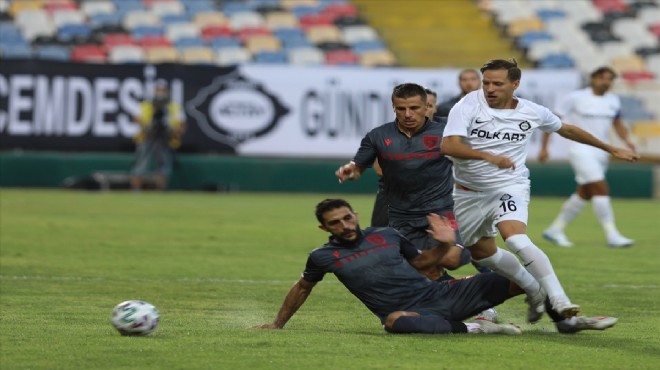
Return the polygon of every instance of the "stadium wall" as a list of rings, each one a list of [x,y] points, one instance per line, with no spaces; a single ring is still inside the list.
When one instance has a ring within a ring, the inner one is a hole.
[[[360,181],[339,184],[334,176],[334,172],[345,160],[274,158],[183,154],[178,156],[170,185],[173,190],[209,190],[336,193],[376,193],[376,174],[368,170]],[[127,172],[132,163],[133,155],[120,153],[83,153],[70,154],[59,152],[1,152],[0,157],[0,187],[61,187],[75,180],[91,179],[93,174],[114,175],[115,181],[127,178]],[[613,196],[629,198],[660,198],[660,166],[648,164],[627,164],[615,162],[611,164],[608,178]],[[567,196],[574,191],[575,185],[570,167],[564,163],[552,163],[548,164],[530,163],[528,167],[531,173],[533,194],[547,196]]]

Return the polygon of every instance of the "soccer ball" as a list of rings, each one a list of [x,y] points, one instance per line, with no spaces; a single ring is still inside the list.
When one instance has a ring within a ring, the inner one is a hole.
[[[112,310],[111,322],[114,327],[118,330],[121,335],[128,336],[144,336],[149,334],[155,330],[159,322],[159,313],[155,307],[151,304],[143,301],[135,300],[129,300],[119,304]]]

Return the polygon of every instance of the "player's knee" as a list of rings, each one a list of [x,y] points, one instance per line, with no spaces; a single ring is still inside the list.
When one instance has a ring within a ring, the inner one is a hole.
[[[403,316],[420,316],[418,313],[414,312],[398,311],[394,311],[387,316],[384,327],[386,331],[391,332],[393,332],[394,324],[396,320]]]
[[[505,243],[508,248],[514,253],[518,254],[522,250],[529,247],[533,247],[537,248],[531,240],[526,234],[518,234],[510,236],[506,239]]]

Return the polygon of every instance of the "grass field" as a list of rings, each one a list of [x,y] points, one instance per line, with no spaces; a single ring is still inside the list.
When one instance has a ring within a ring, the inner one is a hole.
[[[389,335],[381,329],[379,321],[331,276],[327,276],[284,330],[247,330],[251,326],[271,322],[291,284],[300,276],[308,252],[326,241],[313,216],[313,206],[328,194],[105,193],[4,189],[0,191],[0,369],[576,369],[660,369],[660,202],[648,200],[617,200],[614,204],[621,232],[638,240],[635,248],[610,250],[589,208],[566,231],[578,247],[567,249],[552,246],[538,236],[555,215],[563,199],[533,198],[530,213],[530,235],[550,257],[568,293],[587,315],[614,315],[621,319],[611,331],[558,335],[547,318],[537,325],[524,324],[526,306],[520,296],[498,307],[502,320],[522,325],[525,333],[518,337],[475,335]],[[153,302],[162,314],[158,330],[149,337],[121,337],[109,324],[109,314],[116,303],[132,298]],[[373,196],[347,196],[368,225]],[[469,265],[456,271],[457,277],[474,272]]]

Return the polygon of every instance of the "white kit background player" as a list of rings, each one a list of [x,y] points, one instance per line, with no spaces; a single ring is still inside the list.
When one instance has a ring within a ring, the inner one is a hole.
[[[515,282],[526,291],[529,306],[528,321],[537,322],[544,312],[543,303],[547,295],[553,308],[565,317],[575,316],[579,311],[579,306],[571,303],[559,281],[546,254],[535,245],[526,234],[530,188],[529,172],[525,165],[527,144],[535,128],[547,132],[557,132],[563,137],[597,147],[619,158],[634,161],[638,157],[630,150],[616,148],[604,143],[578,127],[564,123],[547,108],[513,95],[520,83],[521,72],[514,60],[491,60],[482,67],[482,89],[470,93],[455,105],[449,115],[441,148],[444,154],[453,157],[455,185],[454,193],[455,215],[461,227],[461,236],[476,262]],[[498,247],[495,240],[499,230],[506,246],[520,258],[522,263],[511,253]]]
[[[614,248],[633,246],[634,241],[621,235],[615,225],[615,219],[610,200],[608,183],[605,178],[609,160],[608,153],[580,143],[570,142],[568,149],[570,163],[574,171],[577,189],[563,205],[556,219],[543,234],[544,238],[562,247],[569,247],[573,246],[564,233],[565,226],[575,219],[591,199],[593,211],[604,229],[608,245]],[[573,123],[602,141],[607,143],[612,128],[628,147],[634,151],[634,145],[629,139],[627,128],[620,118],[621,103],[619,97],[608,92],[616,76],[615,71],[608,67],[600,67],[591,73],[589,87],[572,92],[557,102],[554,112],[567,121]],[[545,132],[538,160],[544,162],[548,157],[548,145],[550,134]]]

